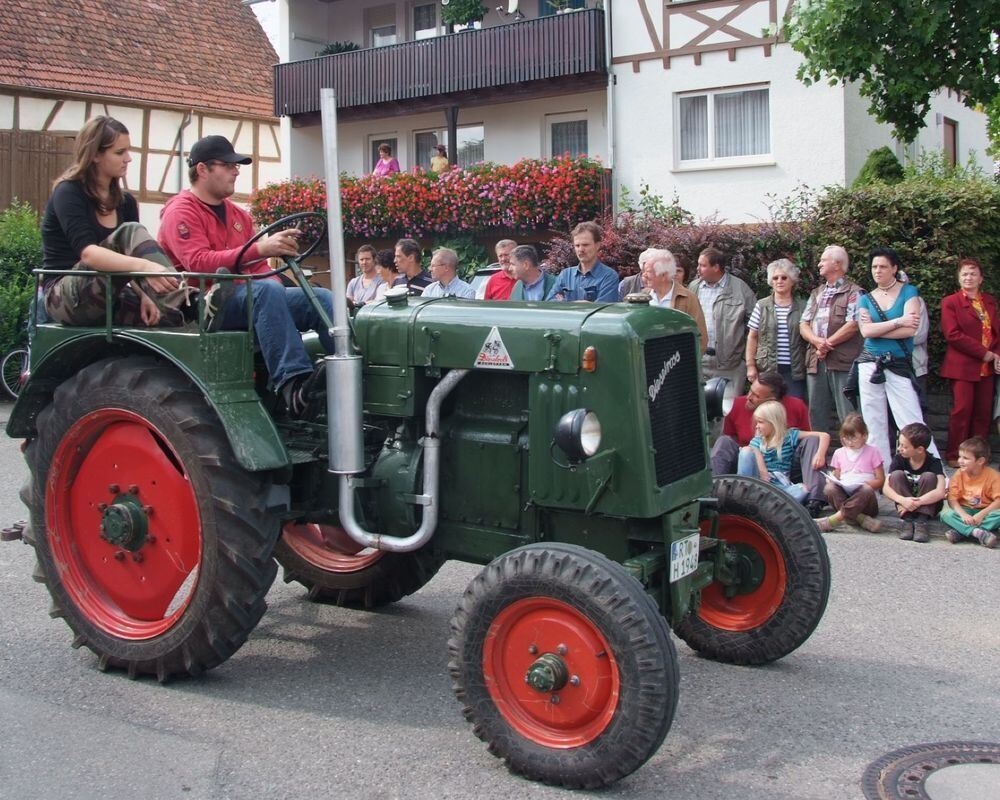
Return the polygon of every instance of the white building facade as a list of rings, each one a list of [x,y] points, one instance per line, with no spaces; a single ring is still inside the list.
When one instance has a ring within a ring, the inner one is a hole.
[[[332,85],[338,93],[340,170],[357,176],[371,171],[379,144],[389,143],[403,170],[427,166],[434,144],[447,144],[452,160],[464,166],[481,160],[505,163],[569,153],[595,156],[611,169],[614,186],[638,190],[643,183],[664,197],[678,196],[682,205],[699,216],[742,222],[766,217],[770,196],[785,197],[803,184],[814,188],[853,181],[871,150],[887,144],[903,156],[937,149],[964,163],[971,159],[990,171],[985,115],[964,106],[952,91],[935,96],[928,125],[907,152],[892,139],[890,127],[875,122],[855,86],[804,85],[794,77],[801,58],[777,34],[790,0],[606,0],[602,9],[591,0],[570,0],[578,8],[561,13],[549,0],[525,0],[490,12],[468,30],[446,34],[439,2],[418,0],[276,0],[280,64],[275,79],[275,113],[282,117],[281,141],[288,175],[323,174],[318,87]],[[362,50],[318,57],[316,52],[331,42],[351,42]]]

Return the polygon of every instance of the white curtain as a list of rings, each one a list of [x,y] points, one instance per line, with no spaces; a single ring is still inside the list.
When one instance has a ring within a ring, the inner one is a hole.
[[[708,97],[705,95],[681,97],[679,102],[680,132],[680,157],[682,161],[708,158]]]
[[[587,120],[578,120],[577,121],[555,122],[551,123],[551,153],[553,157],[559,157],[567,153],[572,156],[586,155],[588,150],[587,131]]]
[[[715,157],[722,158],[727,157],[757,155],[770,153],[769,126],[769,89],[760,89],[726,93],[718,93],[714,95],[715,137]]]

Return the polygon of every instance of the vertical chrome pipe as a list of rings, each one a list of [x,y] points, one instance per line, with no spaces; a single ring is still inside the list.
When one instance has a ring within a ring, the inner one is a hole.
[[[330,332],[335,344],[335,356],[346,356],[351,355],[349,318],[346,294],[346,274],[341,199],[339,188],[339,166],[337,150],[337,119],[335,94],[333,88],[322,88],[320,92],[321,106],[321,116],[327,195],[327,225],[330,265],[331,290],[333,295],[333,327]]]

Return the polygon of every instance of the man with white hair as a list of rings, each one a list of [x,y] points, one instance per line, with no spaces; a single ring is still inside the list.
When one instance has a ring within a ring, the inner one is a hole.
[[[449,248],[440,248],[433,253],[430,265],[430,271],[433,281],[424,289],[422,296],[426,298],[435,298],[451,296],[474,300],[475,294],[471,286],[457,275],[459,260],[456,252]]]
[[[678,267],[674,256],[668,249],[652,249],[643,252],[646,257],[642,269],[643,281],[648,287],[651,305],[673,309],[684,313],[693,318],[698,326],[700,334],[700,350],[702,354],[707,344],[707,331],[703,311],[696,295],[684,287],[676,278]]]
[[[641,292],[649,288],[643,281],[643,267],[645,263],[656,248],[647,248],[639,254],[637,260],[638,272],[623,279],[619,283],[619,299],[623,301],[628,294]]]
[[[831,429],[830,415],[834,409],[840,422],[853,410],[843,391],[853,363],[860,352],[863,342],[858,326],[857,315],[858,301],[864,290],[846,277],[849,266],[849,257],[844,247],[830,244],[823,252],[819,262],[819,274],[826,281],[813,291],[801,317],[800,334],[807,343],[806,364],[806,376],[811,426],[814,431],[827,431]]]

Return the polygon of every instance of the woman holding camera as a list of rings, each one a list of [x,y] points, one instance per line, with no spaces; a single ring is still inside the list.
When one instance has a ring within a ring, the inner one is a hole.
[[[895,249],[884,247],[873,250],[870,255],[871,272],[876,288],[858,300],[859,329],[864,339],[864,347],[857,360],[860,402],[860,411],[870,431],[870,443],[880,451],[884,463],[891,463],[894,448],[890,440],[888,415],[890,410],[899,429],[908,424],[923,421],[912,362],[913,338],[920,324],[920,305],[918,292],[911,284],[900,279],[900,261]],[[938,452],[933,440],[928,449],[937,457]]]
[[[960,290],[944,298],[941,305],[941,325],[947,347],[940,371],[941,376],[950,380],[953,396],[946,456],[950,466],[957,466],[959,444],[973,436],[988,438],[993,407],[994,381],[1000,356],[1000,316],[995,298],[981,290],[984,277],[980,264],[972,258],[959,261],[957,276]]]

